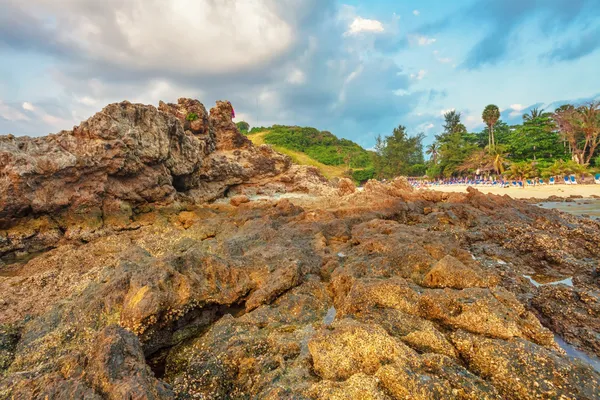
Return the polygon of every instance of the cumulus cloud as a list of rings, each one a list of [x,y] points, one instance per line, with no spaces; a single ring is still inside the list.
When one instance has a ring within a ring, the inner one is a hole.
[[[28,102],[24,102],[22,105],[22,107],[24,110],[31,111],[35,111],[35,107],[30,103]]]
[[[448,109],[443,109],[440,111],[440,115],[444,116],[447,113],[452,111],[456,111],[456,109],[455,108],[452,108]]]
[[[476,69],[486,65],[495,65],[505,58],[510,52],[514,52],[519,47],[513,45],[522,33],[521,27],[525,25],[540,29],[542,34],[562,40],[567,29],[576,23],[595,27],[582,34],[578,31],[576,39],[563,44],[544,56],[553,61],[573,60],[589,54],[600,46],[598,39],[597,16],[600,11],[600,1],[594,0],[561,1],[519,0],[491,1],[487,0],[476,0],[467,6],[437,21],[421,26],[418,30],[418,34],[430,34],[440,32],[452,26],[458,26],[462,29],[470,29],[474,26],[483,31],[483,36],[468,52],[462,65],[465,69]]]
[[[420,15],[420,11],[415,9],[414,11],[413,9],[413,15],[418,16]]]
[[[417,72],[419,73],[414,74],[414,73],[410,75],[411,79],[422,80],[425,76],[427,71],[422,69]]]
[[[305,83],[306,79],[305,75],[302,71],[298,69],[295,69],[291,71],[291,72],[288,76],[288,82],[294,84],[301,84]]]
[[[360,17],[350,8],[340,8],[335,0],[256,0],[241,2],[226,0],[177,0],[166,2],[155,0],[108,1],[109,7],[94,0],[64,0],[58,8],[46,0],[32,0],[25,3],[14,0],[5,0],[4,11],[0,17],[0,46],[52,55],[56,60],[51,77],[66,95],[53,100],[65,106],[52,108],[31,98],[41,116],[30,123],[42,133],[56,129],[40,123],[65,128],[75,118],[87,118],[107,103],[125,100],[156,105],[159,100],[174,101],[180,97],[198,97],[209,109],[218,98],[232,100],[238,114],[257,126],[284,123],[315,126],[370,145],[373,138],[363,138],[364,132],[387,132],[415,107],[422,92],[398,96],[397,91],[410,89],[409,76],[394,62],[394,53],[407,37],[398,34],[395,18],[389,24]],[[0,126],[1,132],[15,127],[6,125]],[[18,23],[5,15],[18,16]]]
[[[18,121],[27,121],[30,119],[22,113],[16,108],[9,105],[5,103],[0,100],[0,118],[13,122]]]
[[[577,59],[588,55],[600,48],[600,40],[597,39],[600,37],[600,26],[582,33],[578,37],[573,40],[565,41],[548,53],[547,52],[546,57],[553,61],[568,61]]]
[[[409,38],[410,42],[415,45],[422,46],[427,46],[432,44],[436,42],[438,40],[437,39],[430,37],[429,37],[422,35],[410,35]]]
[[[374,33],[383,32],[384,30],[383,24],[380,21],[371,19],[365,19],[361,17],[356,17],[352,23],[351,23],[347,32],[348,35],[355,35],[364,32],[372,32]]]

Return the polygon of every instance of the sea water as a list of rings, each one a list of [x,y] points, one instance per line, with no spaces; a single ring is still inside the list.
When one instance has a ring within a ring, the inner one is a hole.
[[[587,215],[596,220],[600,220],[600,199],[591,198],[593,199],[578,199],[572,202],[544,202],[537,205],[547,209],[556,209],[560,211],[570,213],[576,215]]]

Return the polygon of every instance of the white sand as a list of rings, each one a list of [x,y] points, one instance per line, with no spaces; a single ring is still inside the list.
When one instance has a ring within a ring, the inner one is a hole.
[[[511,187],[507,188],[495,187],[488,187],[480,185],[471,186],[482,192],[501,195],[507,194],[512,197],[524,199],[531,198],[547,198],[551,196],[568,197],[572,195],[579,195],[588,198],[593,195],[600,196],[600,184],[580,185],[568,185],[560,184],[558,185],[526,186],[525,188],[517,188]],[[443,185],[428,187],[428,189],[446,192],[465,192],[468,186],[464,185]]]

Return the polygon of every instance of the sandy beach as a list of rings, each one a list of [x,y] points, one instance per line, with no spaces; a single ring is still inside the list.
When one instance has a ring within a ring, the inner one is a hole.
[[[502,195],[507,194],[513,198],[526,199],[535,198],[544,199],[553,196],[563,197],[580,196],[587,198],[594,196],[600,196],[600,185],[596,184],[584,185],[573,185],[573,186],[561,184],[561,185],[528,186],[524,188],[517,188],[511,187],[507,188],[480,186],[471,186],[485,193],[497,194]],[[446,192],[466,192],[468,185],[455,185],[451,186],[433,186],[428,189]]]

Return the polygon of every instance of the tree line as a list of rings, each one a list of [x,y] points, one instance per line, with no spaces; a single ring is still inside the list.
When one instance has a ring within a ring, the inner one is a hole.
[[[482,111],[482,120],[486,126],[481,132],[469,132],[461,121],[461,113],[453,110],[444,114],[443,132],[435,136],[435,141],[424,149],[423,145],[424,133],[409,137],[404,126],[396,127],[390,136],[376,138],[374,160],[375,173],[378,178],[388,178],[399,175],[418,176],[426,175],[431,178],[448,178],[478,174],[499,176],[503,174],[512,179],[580,173],[585,174],[600,169],[600,101],[596,101],[578,105],[566,104],[551,112],[536,108],[523,115],[521,124],[509,125],[502,120],[499,108],[495,105],[489,105]],[[429,161],[424,161],[424,153],[429,155]]]

